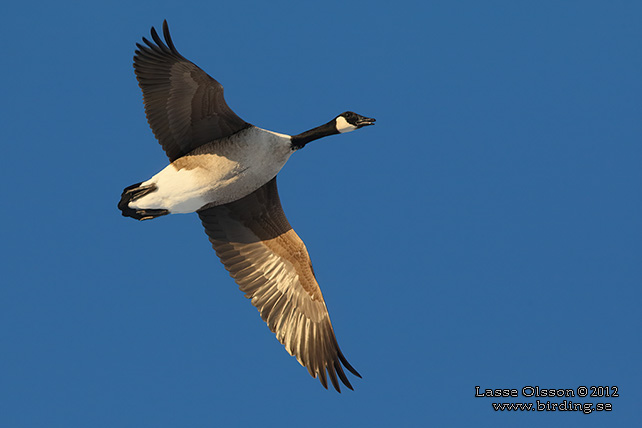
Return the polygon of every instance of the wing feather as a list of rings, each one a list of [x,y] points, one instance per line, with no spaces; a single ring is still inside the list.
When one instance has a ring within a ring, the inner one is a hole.
[[[164,42],[152,26],[151,33],[152,41],[142,38],[144,45],[137,43],[134,59],[134,67],[136,76],[143,93],[146,115],[151,129],[172,162],[204,144],[233,134],[250,126],[233,112],[225,102],[222,85],[180,54],[176,49],[170,35],[167,22],[163,21]]]
[[[275,178],[258,190],[238,201],[202,210],[198,212],[210,241],[219,258],[251,303],[259,310],[261,317],[289,353],[297,358],[313,377],[318,377],[323,386],[327,388],[329,378],[335,389],[340,392],[339,378],[349,389],[353,388],[343,370],[342,365],[355,375],[360,377],[357,371],[347,362],[338,345],[321,291],[315,278],[309,256],[304,244],[291,227],[283,212],[278,195]]]

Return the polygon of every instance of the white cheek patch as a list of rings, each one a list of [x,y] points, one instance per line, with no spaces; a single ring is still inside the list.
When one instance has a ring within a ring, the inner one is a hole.
[[[336,125],[335,123],[336,128],[339,133],[344,133],[352,131],[358,128],[356,126],[349,123],[347,121],[343,116],[339,116],[336,120]]]

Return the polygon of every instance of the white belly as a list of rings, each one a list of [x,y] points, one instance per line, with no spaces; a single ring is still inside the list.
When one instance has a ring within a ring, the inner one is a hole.
[[[232,136],[200,147],[186,156],[181,157],[140,186],[155,183],[157,190],[129,203],[130,207],[136,209],[165,209],[172,213],[188,213],[193,212],[209,204],[219,205],[237,200],[256,190],[274,177],[284,165],[292,153],[289,136],[251,127]]]

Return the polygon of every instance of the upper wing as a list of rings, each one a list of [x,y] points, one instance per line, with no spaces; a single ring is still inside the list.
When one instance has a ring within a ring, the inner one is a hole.
[[[341,364],[356,376],[360,376],[344,357],[337,343],[322,294],[314,275],[310,259],[304,244],[288,223],[281,206],[275,178],[249,195],[235,202],[202,210],[198,212],[213,247],[224,265],[246,296],[259,311],[262,318],[290,354],[296,357],[303,366],[327,388],[326,369],[336,390],[340,392],[337,375],[348,388],[352,389]]]
[[[249,125],[235,114],[227,105],[224,99],[222,85],[191,62],[178,53],[171,39],[166,21],[163,22],[163,33],[167,46],[161,39],[152,26],[151,35],[155,44],[143,37],[144,46],[137,43],[134,59],[135,74],[142,90],[147,118],[153,132],[172,162],[196,148],[215,139],[223,138],[235,133]]]

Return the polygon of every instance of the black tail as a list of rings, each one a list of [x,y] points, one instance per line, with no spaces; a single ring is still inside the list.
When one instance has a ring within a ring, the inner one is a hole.
[[[138,183],[125,188],[123,191],[120,202],[118,203],[118,207],[122,212],[122,216],[131,217],[138,220],[146,220],[169,214],[169,211],[164,209],[133,209],[129,207],[129,203],[146,195],[153,192],[157,189],[155,184],[151,184],[146,186],[139,186],[143,183]]]

